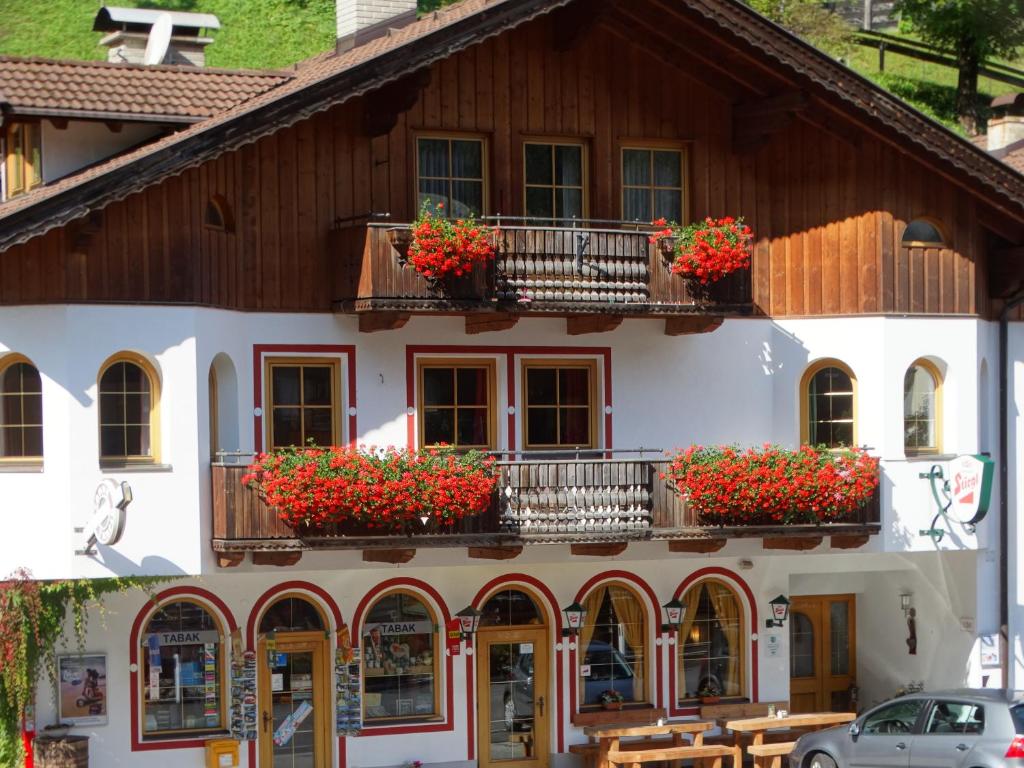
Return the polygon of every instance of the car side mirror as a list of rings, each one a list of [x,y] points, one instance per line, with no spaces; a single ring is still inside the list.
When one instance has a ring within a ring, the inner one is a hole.
[[[849,726],[848,730],[851,737],[856,738],[860,735],[860,727],[857,721],[853,721]]]

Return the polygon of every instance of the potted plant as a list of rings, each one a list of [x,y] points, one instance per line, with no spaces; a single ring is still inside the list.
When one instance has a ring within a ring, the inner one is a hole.
[[[608,689],[599,693],[599,700],[602,706],[606,710],[622,710],[624,702],[624,697],[622,693],[613,689]]]
[[[437,287],[443,287],[446,282],[472,273],[478,266],[486,264],[495,258],[495,229],[479,223],[473,217],[452,219],[445,215],[444,203],[439,203],[433,208],[425,202],[410,230],[400,229],[389,230],[390,241],[402,255],[405,263]]]
[[[720,685],[714,679],[707,679],[698,690],[698,696],[702,704],[707,705],[713,705],[720,702],[722,693]]]
[[[662,228],[649,236],[650,242],[658,244],[666,258],[670,261],[670,271],[692,282],[694,293],[698,295],[708,286],[717,282],[730,274],[749,268],[751,262],[753,233],[741,218],[726,217],[718,219],[708,217],[683,227],[675,223],[667,223],[665,219],[657,219],[652,225]]]

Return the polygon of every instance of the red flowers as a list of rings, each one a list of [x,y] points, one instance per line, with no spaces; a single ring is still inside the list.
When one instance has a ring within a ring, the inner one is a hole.
[[[682,228],[672,225],[667,225],[664,219],[653,221],[654,226],[665,227],[649,236],[650,242],[655,243],[667,237],[675,237],[674,259],[671,269],[673,273],[698,280],[703,285],[716,282],[730,273],[750,267],[752,247],[752,230],[745,225],[742,218],[725,217],[721,219],[706,218]]]
[[[336,523],[353,522],[388,533],[430,526],[450,526],[464,517],[479,514],[489,507],[496,482],[492,469],[493,459],[474,452],[460,454],[443,447],[418,452],[392,449],[384,451],[335,447],[325,449],[312,447],[287,449],[258,456],[243,480],[244,484],[257,490],[266,503],[277,510],[281,519],[290,525],[317,528]]]
[[[879,485],[878,460],[857,449],[834,452],[823,447],[803,446],[795,452],[767,444],[760,448],[743,451],[727,446],[692,446],[673,457],[666,472],[704,522],[721,525],[740,525],[786,523],[814,523],[835,521],[853,513],[868,503]]]
[[[493,238],[496,229],[478,224],[473,218],[450,220],[443,215],[444,203],[439,203],[433,212],[425,202],[413,224],[412,233],[413,239],[408,251],[408,260],[415,270],[427,278],[439,279],[449,275],[461,276],[470,272],[478,264],[483,263],[495,257]]]

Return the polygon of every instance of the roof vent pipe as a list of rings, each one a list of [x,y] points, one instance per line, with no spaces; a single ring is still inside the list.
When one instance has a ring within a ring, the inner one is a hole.
[[[401,28],[416,20],[417,8],[417,0],[336,0],[337,43],[336,51],[340,53],[384,35],[391,29]]]

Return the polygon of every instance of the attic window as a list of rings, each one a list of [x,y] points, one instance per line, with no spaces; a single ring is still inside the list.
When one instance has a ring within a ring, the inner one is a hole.
[[[230,206],[222,195],[217,194],[211,197],[207,204],[204,219],[204,226],[212,230],[230,233],[234,232],[234,223]]]
[[[934,246],[946,246],[946,240],[938,226],[930,220],[924,219],[916,219],[908,224],[903,235],[902,244],[906,246],[919,246],[923,245]]]

